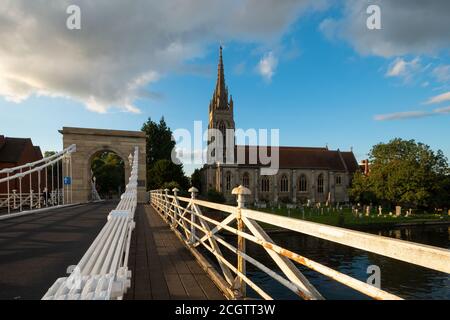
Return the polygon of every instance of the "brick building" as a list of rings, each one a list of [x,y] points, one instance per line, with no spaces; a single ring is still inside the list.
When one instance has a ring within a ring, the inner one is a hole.
[[[30,138],[18,138],[6,137],[0,134],[0,170],[7,168],[15,167],[39,160],[43,158],[41,150],[39,146],[34,146]],[[22,188],[23,192],[28,193],[30,189],[30,185],[29,176],[22,179]],[[38,188],[38,172],[32,175],[32,189],[37,192]],[[19,190],[19,179],[16,179],[10,182],[10,191],[14,190]],[[7,183],[0,183],[0,194],[7,192]],[[41,177],[41,191],[45,185],[44,174]],[[0,173],[0,179],[5,177],[8,175]]]

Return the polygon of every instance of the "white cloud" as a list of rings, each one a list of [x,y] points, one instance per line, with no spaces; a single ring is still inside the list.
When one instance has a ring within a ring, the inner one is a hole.
[[[273,52],[269,52],[262,57],[258,64],[257,69],[258,73],[266,80],[270,82],[271,81],[276,69],[278,64],[278,60],[275,56]]]
[[[433,69],[432,74],[438,82],[446,82],[450,81],[450,65],[441,65]]]
[[[439,108],[434,110],[433,112],[441,114],[446,114],[450,113],[450,106],[442,108]]]
[[[406,79],[410,79],[416,71],[418,71],[421,67],[419,58],[416,58],[410,61],[409,62],[401,58],[397,58],[390,65],[386,74],[387,77],[402,77]]]
[[[433,97],[428,100],[425,104],[436,104],[441,103],[446,101],[450,101],[450,91]]]
[[[405,119],[416,118],[421,118],[432,115],[430,113],[423,111],[409,111],[405,112],[401,112],[386,114],[378,115],[374,116],[374,120],[378,121],[395,120]]]
[[[360,53],[364,55],[374,55],[386,57],[399,56],[410,54],[432,54],[449,48],[450,40],[450,20],[448,16],[450,9],[450,1],[446,0],[371,0],[370,5],[379,5],[381,9],[381,30],[369,30],[366,26],[368,1],[354,0],[346,0],[342,18],[338,19],[325,19],[320,26],[320,30],[331,39],[337,38],[346,40]]]
[[[88,109],[97,112],[107,112],[111,107],[130,112],[139,112],[134,104],[137,99],[151,97],[155,94],[145,90],[148,86],[167,74],[187,69],[185,62],[204,55],[206,46],[221,41],[239,41],[255,43],[275,43],[294,21],[306,10],[322,10],[328,1],[298,0],[252,0],[232,1],[210,0],[136,0],[129,2],[118,0],[61,0],[57,1],[39,0],[3,0],[0,9],[0,95],[11,101],[20,102],[33,95],[41,95],[67,97],[84,103]],[[71,3],[81,7],[81,30],[74,31],[66,29],[66,9]],[[274,68],[270,62],[265,72],[270,78]]]
[[[411,111],[401,112],[386,114],[378,115],[374,116],[374,120],[378,121],[397,120],[417,118],[422,118],[426,117],[433,116],[445,115],[450,114],[450,106],[447,107],[434,109],[434,110],[430,112],[424,111]]]

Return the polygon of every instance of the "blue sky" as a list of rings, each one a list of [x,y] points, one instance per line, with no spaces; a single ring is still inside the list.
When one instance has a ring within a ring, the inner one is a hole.
[[[193,121],[200,120],[207,126],[209,101],[215,85],[219,44],[223,43],[226,82],[235,102],[235,120],[237,128],[280,128],[280,145],[303,146],[328,146],[333,149],[349,150],[352,146],[358,160],[364,159],[371,146],[379,142],[386,142],[393,138],[414,139],[428,144],[434,149],[441,149],[450,157],[450,97],[450,71],[449,42],[435,40],[437,46],[429,52],[430,44],[414,43],[409,47],[403,43],[377,36],[371,48],[361,49],[362,39],[352,38],[344,32],[332,35],[323,21],[335,21],[331,33],[348,29],[351,25],[345,19],[355,13],[349,13],[345,2],[300,12],[294,17],[286,18],[286,24],[276,28],[276,34],[267,41],[259,34],[241,37],[239,32],[216,39],[209,35],[195,37],[195,48],[188,49],[169,67],[156,71],[158,76],[150,76],[139,91],[147,92],[125,100],[141,112],[131,112],[125,108],[116,107],[92,110],[78,93],[72,95],[70,89],[56,86],[43,81],[48,87],[31,88],[27,94],[17,99],[12,98],[11,90],[1,89],[2,80],[0,76],[0,134],[15,137],[29,137],[44,150],[59,150],[62,146],[62,137],[57,131],[65,126],[131,130],[139,130],[148,117],[158,121],[163,115],[171,129],[185,128],[193,131]],[[380,49],[387,43],[401,43],[398,48]],[[383,32],[389,32],[389,15]],[[6,69],[26,73],[27,69],[22,66],[20,70]],[[60,66],[58,73],[65,73],[65,66]],[[267,69],[259,68],[265,60]],[[426,103],[437,96],[436,103]],[[95,96],[96,92],[88,92],[88,96]],[[39,79],[39,71],[32,75]],[[123,72],[119,73],[110,75],[120,77]],[[88,90],[97,90],[93,84]],[[69,66],[68,74],[75,71]],[[145,65],[144,71],[151,70]],[[48,54],[47,59],[54,59]]]

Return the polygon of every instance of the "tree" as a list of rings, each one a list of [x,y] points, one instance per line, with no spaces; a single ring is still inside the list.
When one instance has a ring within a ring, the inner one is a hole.
[[[175,146],[175,142],[172,138],[172,132],[165,122],[164,117],[162,117],[159,124],[153,121],[149,118],[147,122],[142,127],[141,131],[145,132],[147,139],[146,143],[147,165],[148,168],[151,168],[156,161],[165,159],[166,160],[171,160],[172,151],[174,150]]]
[[[356,172],[352,180],[352,186],[349,190],[349,195],[353,201],[358,203],[365,204],[376,203],[377,199],[375,195],[371,189],[371,182],[368,176],[366,176],[360,172]]]
[[[169,160],[162,159],[155,162],[148,172],[147,180],[150,190],[155,189],[164,188],[165,184],[170,182],[171,183],[176,182],[180,188],[184,189],[188,189],[189,183],[188,178],[184,174],[182,166],[176,164]]]
[[[159,123],[152,121],[150,117],[141,130],[146,133],[147,139],[146,143],[147,163],[147,189],[149,190],[161,188],[168,183],[175,183],[182,189],[187,189],[189,185],[188,179],[184,173],[182,164],[177,164],[172,161],[172,153],[175,148],[175,142],[172,138],[172,131],[167,125],[163,117],[162,117]]]
[[[196,187],[199,191],[199,193],[202,193],[202,187],[201,170],[199,169],[195,169],[191,176],[191,182],[192,186]]]
[[[96,178],[96,184],[98,191],[101,195],[105,195],[113,193],[117,193],[118,194],[124,191],[125,187],[124,166],[124,161],[118,156],[114,153],[110,152],[103,152],[98,155],[92,160],[91,168],[93,173]]]
[[[436,153],[427,145],[411,140],[404,140],[396,138],[387,143],[380,143],[374,146],[369,154],[370,165],[370,174],[366,177],[358,173],[354,177],[350,193],[354,198],[364,201],[376,201],[393,205],[400,205],[410,207],[430,207],[439,203],[440,205],[449,200],[441,199],[446,187],[445,181],[448,177],[448,162],[440,149]]]

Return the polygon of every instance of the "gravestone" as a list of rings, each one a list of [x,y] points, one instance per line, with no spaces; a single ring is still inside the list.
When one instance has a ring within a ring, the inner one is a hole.
[[[396,206],[395,209],[395,215],[398,216],[396,217],[401,216],[401,206]]]

